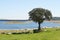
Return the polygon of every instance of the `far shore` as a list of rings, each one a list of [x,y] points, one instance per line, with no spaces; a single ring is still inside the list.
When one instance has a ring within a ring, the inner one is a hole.
[[[47,22],[59,23],[60,23],[60,20],[49,20],[51,21],[45,20]]]

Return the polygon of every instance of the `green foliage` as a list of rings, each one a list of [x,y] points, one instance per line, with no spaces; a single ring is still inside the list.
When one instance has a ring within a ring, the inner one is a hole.
[[[30,19],[36,22],[38,22],[42,23],[44,19],[46,19],[50,20],[52,17],[52,15],[50,11],[46,9],[40,8],[35,8],[29,12]]]

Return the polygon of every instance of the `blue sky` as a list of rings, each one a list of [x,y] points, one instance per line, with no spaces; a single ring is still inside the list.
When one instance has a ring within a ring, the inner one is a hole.
[[[0,0],[0,19],[28,19],[29,17],[28,12],[34,8],[42,8],[49,9],[52,13],[53,16],[56,17],[54,16],[60,17],[60,0]]]

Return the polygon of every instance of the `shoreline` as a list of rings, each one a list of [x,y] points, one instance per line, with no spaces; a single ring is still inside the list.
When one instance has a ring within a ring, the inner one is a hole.
[[[6,34],[11,33],[9,34],[16,33],[20,33],[29,32],[33,32],[34,29],[38,29],[36,28],[32,29],[19,29],[15,30],[17,29],[11,30],[3,29],[5,30],[1,29],[3,30],[0,29],[0,34]],[[46,27],[41,29],[52,29],[53,28],[60,29],[60,27]]]

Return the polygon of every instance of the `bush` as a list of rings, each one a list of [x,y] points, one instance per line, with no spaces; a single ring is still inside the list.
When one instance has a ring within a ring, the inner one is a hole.
[[[33,32],[34,33],[38,33],[39,32],[38,29],[34,29]]]
[[[0,33],[3,34],[7,34],[4,32]]]

